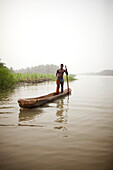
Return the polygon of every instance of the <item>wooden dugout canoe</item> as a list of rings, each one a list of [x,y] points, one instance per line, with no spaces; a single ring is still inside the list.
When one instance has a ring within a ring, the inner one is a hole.
[[[56,92],[52,93],[51,93],[47,95],[34,98],[30,98],[20,99],[18,101],[20,107],[25,108],[32,108],[41,106],[49,102],[51,102],[57,99],[67,95],[71,93],[71,89],[70,88],[68,92],[68,89],[65,89],[63,93],[59,92],[59,94],[55,93]]]

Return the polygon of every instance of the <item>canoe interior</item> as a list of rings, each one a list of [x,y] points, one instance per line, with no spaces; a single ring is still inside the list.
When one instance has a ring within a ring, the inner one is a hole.
[[[31,108],[40,106],[46,103],[56,99],[62,97],[70,93],[71,93],[71,89],[69,89],[69,93],[68,92],[67,88],[63,93],[59,92],[58,95],[56,92],[48,94],[49,95],[39,96],[41,97],[31,98],[19,99],[18,102],[20,107],[27,108]]]

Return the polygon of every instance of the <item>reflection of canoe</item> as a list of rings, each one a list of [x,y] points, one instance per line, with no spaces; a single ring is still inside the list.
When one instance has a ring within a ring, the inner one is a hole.
[[[27,121],[32,120],[37,116],[43,113],[43,110],[39,108],[34,109],[30,110],[32,109],[20,109],[19,117],[17,118],[19,118],[19,122],[26,122],[24,121],[29,122]]]
[[[68,91],[66,88],[66,91],[65,89],[63,93],[56,94],[58,93],[51,93],[47,95],[35,98],[31,98],[21,99],[18,100],[19,106],[23,108],[32,108],[36,107],[41,106],[49,102],[53,102],[52,101],[64,96],[65,96],[71,93],[71,89],[70,88],[68,93]]]

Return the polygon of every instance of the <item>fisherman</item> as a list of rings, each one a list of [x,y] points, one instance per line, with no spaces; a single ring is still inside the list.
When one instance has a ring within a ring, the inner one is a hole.
[[[65,72],[67,76],[68,74],[67,68],[65,65],[65,70],[63,68],[63,64],[60,65],[60,69],[58,69],[56,73],[57,81],[57,88],[56,92],[59,93],[60,83],[61,85],[61,93],[63,93],[63,89],[64,81],[63,76],[64,72]]]

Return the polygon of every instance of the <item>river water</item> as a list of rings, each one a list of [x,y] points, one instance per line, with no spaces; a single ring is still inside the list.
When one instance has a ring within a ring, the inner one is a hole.
[[[1,95],[0,100],[0,169],[3,170],[32,170],[30,169],[37,170],[113,170],[113,77],[109,76],[79,76],[77,81],[70,82],[70,88],[72,89],[72,93],[68,98],[68,96],[57,100],[42,107],[31,109],[25,110],[21,110],[18,105],[17,101],[19,98],[34,97],[47,94],[54,91],[56,87],[55,82],[46,82],[44,83],[26,86],[21,86],[16,88],[12,91]]]

